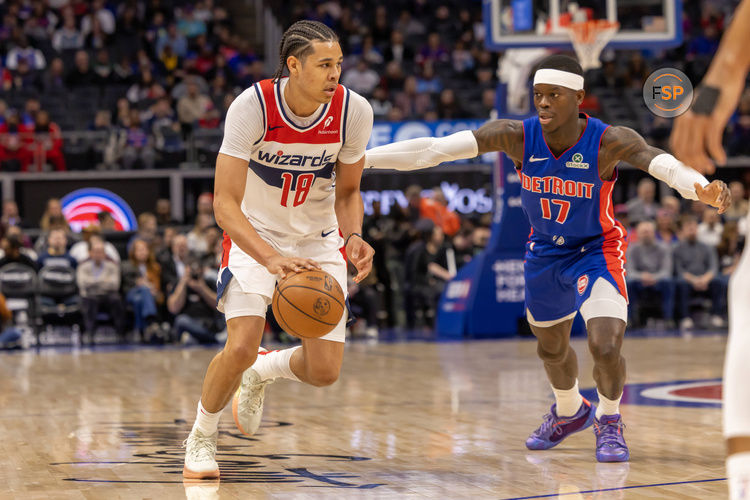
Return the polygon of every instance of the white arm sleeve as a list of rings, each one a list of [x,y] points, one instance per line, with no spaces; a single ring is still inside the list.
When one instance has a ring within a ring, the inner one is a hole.
[[[663,153],[653,158],[649,166],[648,171],[652,176],[667,183],[669,186],[677,190],[684,199],[698,200],[697,195],[693,184],[697,183],[704,187],[708,185],[709,181],[701,174],[695,170],[679,161],[673,156],[667,153]]]
[[[256,144],[263,136],[265,132],[265,119],[259,97],[255,85],[245,90],[233,101],[228,110],[224,128],[224,136],[219,152],[231,156],[248,161],[256,148]]]
[[[430,137],[407,140],[373,148],[367,151],[366,168],[391,169],[406,171],[432,167],[444,162],[472,158],[478,155],[478,144],[472,131],[468,130],[439,138]]]
[[[345,129],[345,141],[338,155],[338,160],[346,164],[353,164],[357,162],[365,155],[365,151],[372,131],[373,123],[373,114],[372,107],[366,99],[355,92],[349,90],[349,107],[346,118]]]

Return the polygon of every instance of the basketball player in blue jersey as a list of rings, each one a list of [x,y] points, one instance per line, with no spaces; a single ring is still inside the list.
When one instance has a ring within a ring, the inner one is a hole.
[[[302,346],[269,352],[259,348],[265,324],[265,315],[279,277],[306,269],[323,268],[347,290],[347,266],[341,251],[342,246],[357,271],[354,281],[361,281],[371,270],[374,251],[362,238],[363,201],[359,190],[365,151],[372,127],[373,113],[366,99],[338,84],[343,57],[336,33],[320,22],[300,21],[292,25],[281,38],[279,67],[273,79],[258,82],[238,96],[228,110],[223,139],[216,164],[214,209],[217,222],[224,230],[223,254],[218,283],[218,309],[226,315],[228,334],[226,344],[210,363],[204,380],[195,423],[186,442],[184,477],[190,479],[218,479],[220,472],[215,458],[220,414],[235,392],[235,422],[244,434],[254,434],[261,423],[265,386],[280,377],[320,387],[334,383],[339,375],[344,351],[346,314],[330,333],[318,339],[302,339]],[[290,77],[281,78],[287,68]]]
[[[469,158],[489,152],[502,151],[514,161],[522,184],[522,206],[532,226],[524,263],[526,314],[556,400],[541,424],[526,441],[527,448],[537,450],[553,448],[566,437],[593,425],[596,438],[596,459],[602,462],[629,461],[619,406],[625,380],[625,361],[620,353],[627,320],[627,297],[625,277],[626,230],[615,220],[611,196],[619,162],[623,160],[665,182],[687,199],[699,200],[724,212],[731,202],[727,185],[717,180],[711,182],[669,154],[648,145],[642,137],[630,128],[609,126],[578,111],[584,96],[584,74],[578,62],[567,56],[553,55],[541,62],[534,76],[534,102],[538,115],[523,121],[499,120],[489,122],[476,131],[466,131],[441,138],[420,138],[374,148],[367,152],[367,167],[406,170],[429,167],[445,161]],[[579,310],[586,323],[589,348],[595,361],[593,373],[600,404],[596,409],[579,393],[577,357],[568,340],[575,313]]]
[[[675,121],[670,141],[677,157],[691,163],[704,173],[713,173],[715,165],[711,158],[719,165],[726,164],[726,153],[722,146],[723,133],[729,120],[735,112],[746,87],[746,80],[750,67],[750,51],[746,50],[750,42],[750,0],[743,0],[735,10],[731,23],[722,36],[721,43],[701,84],[697,89],[697,95],[690,110]],[[723,422],[727,448],[726,466],[730,500],[750,500],[750,392],[747,387],[750,372],[750,297],[750,235],[746,234],[744,251],[729,283],[729,331],[726,349],[723,384]],[[750,224],[750,212],[745,221]]]

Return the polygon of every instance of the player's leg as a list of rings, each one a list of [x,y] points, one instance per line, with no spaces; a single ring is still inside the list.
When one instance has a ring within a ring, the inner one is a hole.
[[[589,402],[582,398],[579,392],[577,379],[578,369],[576,353],[570,346],[570,332],[575,314],[575,303],[570,287],[562,284],[560,267],[564,260],[561,256],[528,250],[524,267],[527,319],[537,340],[537,353],[543,363],[555,397],[555,402],[539,427],[527,438],[526,445],[528,449],[548,449],[558,444],[566,437],[591,425],[593,421],[593,411]]]
[[[750,364],[746,361],[750,355],[750,313],[747,308],[750,301],[750,240],[746,245],[740,261],[730,281],[729,290],[729,336],[726,349],[726,357],[724,369],[723,407],[724,423],[724,434],[727,440],[727,471],[730,496],[730,500],[750,500],[750,395],[747,390],[747,382],[750,378]]]
[[[605,269],[603,273],[598,275],[594,269],[588,275],[589,279],[594,280],[593,284],[582,296],[580,311],[586,323],[589,349],[594,360],[594,379],[596,383],[599,400],[594,426],[597,439],[597,460],[604,462],[619,462],[629,460],[629,451],[622,435],[623,426],[619,406],[625,381],[625,361],[621,354],[621,349],[625,331],[627,315],[627,298],[622,294],[625,288],[623,277],[622,291],[602,276],[610,272]]]
[[[255,362],[264,327],[267,298],[258,294],[248,294],[243,292],[236,280],[232,279],[224,292],[221,303],[227,318],[227,340],[225,346],[213,359],[209,365],[204,381],[195,422],[190,434],[185,443],[186,451],[183,475],[188,478],[195,479],[215,478],[219,476],[219,470],[215,458],[219,419],[224,408],[239,385],[245,370]]]

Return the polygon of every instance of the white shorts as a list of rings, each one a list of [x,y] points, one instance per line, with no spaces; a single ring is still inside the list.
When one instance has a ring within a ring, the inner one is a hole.
[[[227,321],[233,318],[245,316],[256,316],[265,317],[268,306],[271,302],[278,276],[272,274],[262,265],[243,252],[232,243],[220,273],[217,287],[219,294],[217,309],[225,315]],[[340,249],[344,243],[337,230],[331,230],[324,238],[322,234],[304,238],[292,238],[258,232],[262,238],[272,246],[281,256],[308,258],[318,263],[323,270],[331,274],[338,282],[346,296],[347,286],[347,266]],[[320,338],[329,341],[344,342],[346,325],[348,315],[345,310],[341,320],[331,332]]]

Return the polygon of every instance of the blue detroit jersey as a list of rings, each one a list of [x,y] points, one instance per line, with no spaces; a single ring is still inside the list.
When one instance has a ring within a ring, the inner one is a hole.
[[[602,136],[609,125],[587,115],[581,114],[587,121],[585,129],[577,143],[557,157],[552,154],[543,136],[542,129],[537,116],[524,120],[524,157],[519,173],[522,185],[521,196],[522,206],[532,226],[531,241],[550,242],[561,248],[575,247],[594,238],[600,238],[604,241],[625,238],[625,229],[615,221],[611,196],[617,172],[610,181],[604,181],[599,177],[598,156]]]

